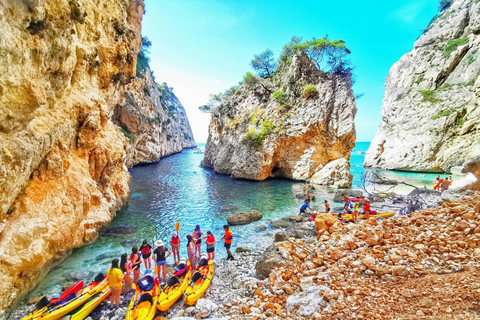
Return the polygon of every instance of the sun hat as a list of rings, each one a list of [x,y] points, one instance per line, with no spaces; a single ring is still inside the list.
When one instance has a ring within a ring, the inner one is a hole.
[[[163,246],[164,245],[162,240],[157,240],[155,243],[156,246],[159,247]]]

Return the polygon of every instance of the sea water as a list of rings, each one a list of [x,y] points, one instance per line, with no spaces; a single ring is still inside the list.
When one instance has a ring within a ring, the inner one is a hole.
[[[196,225],[200,225],[203,232],[212,231],[217,240],[216,251],[217,260],[227,256],[221,239],[227,216],[233,213],[256,210],[263,214],[263,219],[247,225],[232,227],[233,235],[232,252],[239,246],[249,247],[253,250],[265,247],[272,243],[274,234],[279,230],[270,228],[269,222],[289,215],[297,215],[302,204],[303,182],[280,179],[269,179],[259,182],[235,179],[214,172],[199,165],[204,155],[189,149],[180,153],[164,158],[155,164],[139,165],[129,170],[132,176],[130,198],[122,210],[118,212],[109,226],[102,231],[95,242],[74,250],[70,256],[53,269],[48,274],[28,296],[27,299],[44,295],[51,296],[60,292],[66,282],[71,283],[79,279],[89,282],[99,272],[105,273],[110,266],[112,258],[119,257],[123,253],[130,254],[132,246],[138,246],[146,239],[151,245],[153,240],[162,239],[167,245],[177,222],[180,226],[179,232],[181,239],[181,256],[186,256],[186,235],[191,234]],[[351,171],[354,176],[353,188],[361,188],[362,182],[364,152],[368,149],[369,143],[359,142],[352,151],[351,162]],[[406,180],[419,186],[430,185],[435,175],[399,172],[387,172],[389,178]],[[314,209],[323,210],[323,200],[328,199],[332,206],[341,205],[333,203],[334,189],[318,187],[310,193],[319,199],[311,204]],[[111,233],[115,228],[125,228],[125,233]],[[170,257],[167,263],[172,263],[174,258]],[[204,144],[199,144],[200,149],[204,149]]]

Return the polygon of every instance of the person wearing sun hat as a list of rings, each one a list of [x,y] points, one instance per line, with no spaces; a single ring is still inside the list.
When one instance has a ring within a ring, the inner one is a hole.
[[[171,251],[166,248],[162,240],[157,240],[155,243],[156,248],[153,253],[155,258],[157,269],[157,278],[162,280],[165,281],[166,275],[166,259],[171,255]],[[163,278],[160,277],[160,274],[162,274]],[[168,252],[168,255],[165,254]]]

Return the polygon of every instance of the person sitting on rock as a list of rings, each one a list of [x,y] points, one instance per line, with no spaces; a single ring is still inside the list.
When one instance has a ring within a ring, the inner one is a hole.
[[[305,200],[305,203],[301,206],[299,215],[306,214],[304,215],[308,217],[307,210],[308,209],[313,212],[309,206],[309,203],[311,203],[307,200]]]

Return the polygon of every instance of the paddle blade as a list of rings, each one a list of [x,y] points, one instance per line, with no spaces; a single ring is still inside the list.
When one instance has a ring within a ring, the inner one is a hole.
[[[179,222],[176,222],[175,225],[176,230],[178,233],[179,229]]]

